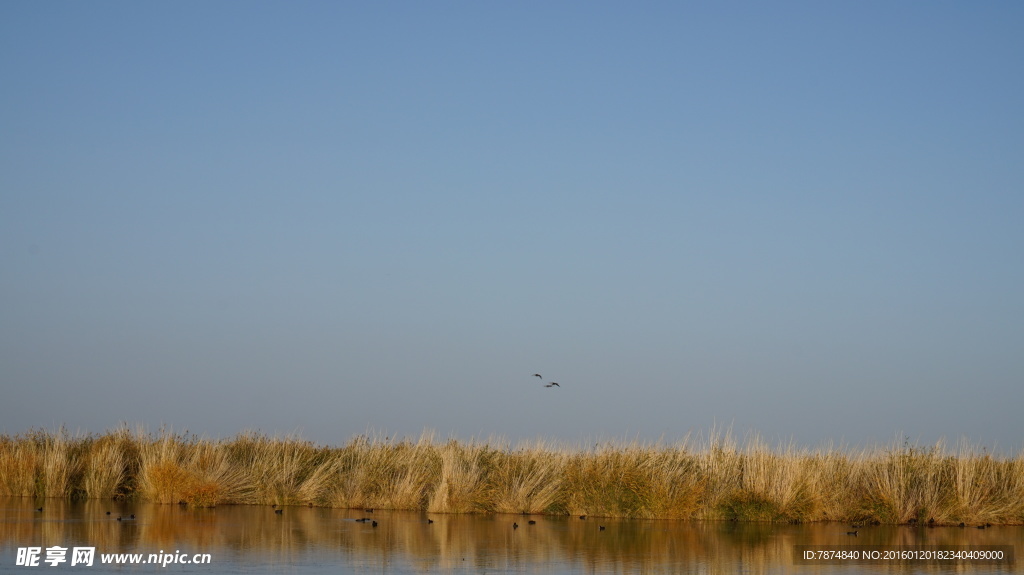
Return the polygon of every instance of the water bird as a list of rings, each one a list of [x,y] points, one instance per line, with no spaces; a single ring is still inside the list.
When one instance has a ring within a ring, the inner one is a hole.
[[[529,519],[528,524],[533,525],[537,524],[535,520],[530,520]]]
[[[283,510],[279,509],[276,509],[275,512],[275,514],[281,515],[283,514]]]
[[[115,519],[118,521],[122,521],[122,517],[120,516],[119,516]]]
[[[850,536],[858,536],[859,531],[854,531],[850,532],[845,533]]]
[[[585,515],[580,515],[579,518],[581,520],[585,520],[587,516]]]
[[[366,523],[364,522],[371,521],[369,520],[371,519],[363,517],[365,518],[361,518],[354,520],[357,522]]]
[[[374,509],[372,508],[367,508],[363,510],[368,513],[373,513],[374,511]]]
[[[555,386],[560,387],[559,383],[555,382],[550,382],[544,386],[549,388]]]
[[[599,527],[599,531],[604,531],[606,529],[605,526],[601,525]]]
[[[519,526],[515,521],[512,526],[515,531],[516,528],[517,530]]]
[[[371,524],[372,527],[376,528],[378,525],[377,521],[373,520]]]
[[[135,514],[131,514],[129,518],[134,520],[136,518]]]
[[[433,524],[434,522],[433,520],[428,518],[427,521],[428,524]]]
[[[984,529],[987,527],[984,525],[979,525],[978,524],[977,529]]]
[[[40,507],[36,509],[37,512],[41,512],[43,511],[43,507]]]
[[[110,511],[106,511],[106,515],[111,515],[111,512]]]

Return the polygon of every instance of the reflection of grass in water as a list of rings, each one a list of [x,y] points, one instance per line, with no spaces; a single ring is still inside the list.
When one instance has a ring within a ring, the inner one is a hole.
[[[214,563],[230,570],[233,561],[264,566],[277,562],[295,572],[299,563],[336,564],[339,558],[366,571],[385,564],[391,572],[556,571],[538,566],[567,565],[566,572],[687,572],[720,573],[785,571],[792,562],[794,544],[834,547],[839,544],[898,545],[933,545],[949,549],[962,545],[1024,545],[1024,528],[1004,527],[982,530],[951,527],[931,529],[902,526],[866,526],[856,540],[845,535],[846,526],[829,524],[799,525],[713,521],[633,520],[534,516],[536,525],[526,524],[526,518],[492,514],[431,514],[432,525],[424,513],[375,510],[372,516],[380,522],[376,528],[352,520],[365,514],[360,510],[290,507],[278,516],[267,506],[222,506],[215,509],[195,509],[147,503],[127,503],[93,499],[80,502],[47,501],[45,519],[34,511],[35,502],[0,499],[5,521],[0,522],[0,547],[11,546],[87,543],[101,553],[155,553],[162,550],[213,554]],[[116,514],[137,513],[137,520],[119,522],[104,513],[110,509]],[[519,530],[511,530],[512,521],[519,521]]]
[[[0,495],[47,497],[133,497],[147,501],[205,507],[221,504],[315,505],[323,507],[425,510],[441,513],[490,512],[604,516],[608,517],[730,519],[749,521],[816,521],[820,520],[960,523],[1024,523],[1024,455],[1002,459],[963,442],[951,451],[942,443],[927,449],[905,443],[852,451],[829,448],[810,450],[791,445],[772,448],[755,435],[741,445],[728,434],[712,433],[707,439],[670,445],[633,443],[600,445],[587,450],[538,442],[512,447],[499,439],[482,442],[436,441],[433,433],[424,433],[417,441],[359,437],[338,448],[318,446],[294,437],[274,438],[248,432],[227,440],[213,441],[162,430],[156,435],[119,429],[103,435],[74,437],[64,431],[36,431],[20,436],[0,436]]]

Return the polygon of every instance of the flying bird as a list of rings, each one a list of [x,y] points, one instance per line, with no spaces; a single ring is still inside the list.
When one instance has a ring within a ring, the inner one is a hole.
[[[559,383],[555,382],[550,382],[544,386],[549,388],[555,386],[560,387]]]
[[[541,374],[537,373],[536,372],[533,376],[538,378],[543,379],[543,376]]]

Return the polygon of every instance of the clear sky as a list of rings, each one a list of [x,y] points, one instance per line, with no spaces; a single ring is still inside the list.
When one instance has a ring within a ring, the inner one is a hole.
[[[1016,2],[585,2],[5,2],[0,3],[0,433],[41,427],[100,432],[126,423],[224,437],[250,428],[336,444],[368,430],[411,437],[430,427],[441,436],[579,441],[606,438],[674,439],[718,425],[802,443],[959,439],[1018,450],[1024,444],[1024,5]]]

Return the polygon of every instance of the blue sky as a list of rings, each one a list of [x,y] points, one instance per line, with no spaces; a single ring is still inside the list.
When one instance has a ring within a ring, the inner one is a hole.
[[[0,433],[59,426],[98,433],[124,422],[222,437],[251,428],[337,444],[369,430],[402,437],[429,428],[455,437],[672,439],[716,425],[804,443],[958,439],[1015,449],[1024,447],[1024,224],[1024,8],[1014,3],[450,3],[8,2],[0,5],[0,382]],[[534,371],[562,385],[544,389]]]

